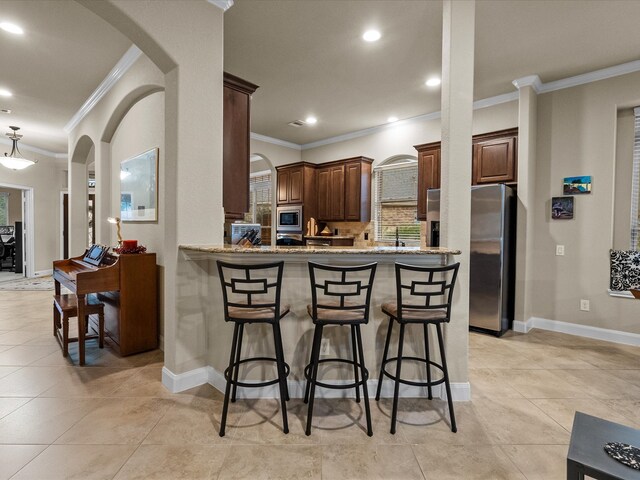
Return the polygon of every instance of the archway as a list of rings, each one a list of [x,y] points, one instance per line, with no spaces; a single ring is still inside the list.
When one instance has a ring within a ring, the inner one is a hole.
[[[67,242],[69,256],[80,255],[87,247],[89,243],[89,225],[88,210],[89,202],[88,181],[89,177],[88,166],[94,162],[95,156],[95,143],[88,135],[82,135],[75,144],[70,157],[68,177],[68,216],[69,220],[67,238],[62,240]],[[95,196],[92,202],[95,206]]]
[[[268,244],[265,240],[265,234],[268,234],[268,240],[270,245],[275,245],[276,238],[275,215],[277,203],[276,196],[276,183],[277,175],[276,170],[271,161],[266,155],[259,153],[251,153],[250,158],[251,165],[250,170],[251,210],[251,221],[262,224],[262,244]],[[264,199],[266,193],[268,196],[268,206]]]

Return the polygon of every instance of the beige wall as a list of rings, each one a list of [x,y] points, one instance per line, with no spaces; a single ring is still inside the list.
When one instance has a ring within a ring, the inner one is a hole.
[[[60,193],[64,186],[64,165],[54,158],[24,150],[25,157],[38,160],[37,164],[20,171],[9,170],[4,167],[0,167],[0,184],[33,188],[34,194],[34,272],[42,272],[51,270],[53,261],[58,259],[60,255]],[[10,204],[15,202],[15,198],[20,198],[19,195],[10,199]]]
[[[9,197],[8,206],[8,225],[14,225],[15,222],[22,221],[22,191],[18,189],[0,188],[0,194],[7,193]]]
[[[301,151],[296,149],[286,147],[269,143],[259,140],[251,139],[250,144],[250,151],[251,155],[260,155],[265,158],[267,158],[273,167],[299,162],[302,160]]]
[[[623,162],[618,172],[616,148],[622,156],[629,145],[620,145],[620,137],[615,136],[619,111],[640,104],[640,72],[541,95],[538,100],[536,188],[536,210],[533,225],[535,242],[533,251],[534,279],[527,287],[532,300],[533,316],[561,321],[636,333],[640,333],[640,302],[610,297],[607,292],[609,281],[609,250],[614,244],[614,232],[628,228],[629,214],[620,213],[622,225],[614,226],[614,210],[617,196],[614,186],[622,181],[629,162]],[[573,221],[551,220],[549,212],[551,197],[562,195],[562,178],[574,175],[593,175],[593,187],[591,195],[575,196],[575,215]],[[579,311],[579,299],[591,300],[591,312]],[[555,256],[556,244],[565,245],[565,256]],[[615,233],[615,243],[624,248],[623,233]],[[621,128],[625,138],[629,138],[628,129],[623,115]],[[619,192],[623,198],[628,193]]]

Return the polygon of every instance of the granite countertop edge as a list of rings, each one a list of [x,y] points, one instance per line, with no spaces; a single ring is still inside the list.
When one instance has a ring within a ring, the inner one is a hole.
[[[354,235],[348,236],[350,235],[305,235],[304,238],[311,239],[355,239]]]
[[[457,255],[462,254],[460,250],[441,247],[437,248],[423,247],[345,247],[303,246],[294,247],[282,246],[243,247],[231,246],[207,245],[179,245],[179,249],[187,251],[191,251],[218,254],[347,254],[375,254],[398,255]]]

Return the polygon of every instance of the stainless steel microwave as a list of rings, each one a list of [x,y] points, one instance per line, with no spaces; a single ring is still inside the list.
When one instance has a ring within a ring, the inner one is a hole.
[[[296,205],[292,206],[285,206],[277,207],[277,232],[302,232],[303,224],[302,205]]]

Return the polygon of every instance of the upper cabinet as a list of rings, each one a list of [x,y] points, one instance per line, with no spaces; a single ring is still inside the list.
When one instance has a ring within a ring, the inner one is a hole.
[[[472,185],[477,185],[499,183],[517,183],[517,146],[518,128],[473,136],[472,173]],[[426,221],[426,200],[427,190],[433,188],[440,188],[441,164],[441,142],[431,143],[414,146],[418,152],[418,191],[417,220]]]
[[[277,205],[298,204],[306,204],[311,201],[310,197],[315,189],[315,165],[302,162],[299,163],[277,167]]]
[[[226,219],[231,220],[243,219],[245,213],[249,211],[250,143],[250,110],[251,96],[258,86],[225,72],[224,76],[223,123],[223,204]]]
[[[318,221],[347,221],[366,222],[370,220],[371,198],[371,165],[373,160],[365,157],[354,157],[333,162],[318,166],[317,175]]]
[[[511,129],[480,135],[474,136],[473,141],[473,162],[472,181],[473,185],[497,183],[511,183],[517,181],[517,162],[516,158],[518,129]]]

